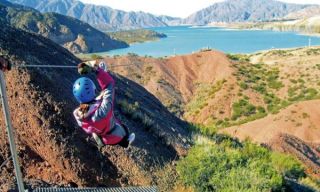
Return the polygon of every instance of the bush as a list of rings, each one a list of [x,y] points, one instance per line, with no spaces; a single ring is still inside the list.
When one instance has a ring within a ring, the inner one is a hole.
[[[302,177],[305,177],[305,174],[303,166],[294,158],[288,155],[286,155],[274,152],[271,157],[272,162],[277,170],[279,172],[284,176],[293,179],[298,179]]]
[[[282,191],[284,187],[284,176],[293,176],[293,178],[298,178],[302,176],[303,171],[300,164],[288,157],[280,154],[273,154],[265,148],[246,142],[242,146],[242,147],[230,145],[230,141],[219,144],[210,144],[208,143],[194,146],[189,152],[188,156],[180,161],[178,164],[177,169],[182,183],[193,188],[197,191],[220,191],[224,192],[235,191],[250,191],[254,192],[259,191]]]
[[[240,88],[244,89],[244,90],[248,89],[248,85],[244,82],[240,82],[239,84]]]
[[[235,61],[245,62],[249,62],[250,60],[250,59],[247,55],[237,54],[227,54],[227,57],[232,60]]]
[[[283,83],[279,81],[273,80],[271,81],[269,81],[268,86],[273,89],[279,90],[280,88],[284,87]]]
[[[152,118],[150,118],[147,114],[143,113],[140,109],[139,103],[137,102],[136,102],[133,104],[127,102],[127,100],[118,100],[117,103],[119,105],[122,112],[123,113],[128,117],[133,119],[134,120],[139,122],[142,123],[143,126],[146,131],[149,131],[153,126],[154,128],[155,124]]]
[[[233,112],[232,119],[232,120],[236,120],[241,117],[244,116],[248,116],[256,114],[257,109],[254,105],[250,104],[248,100],[242,99],[232,105]]]
[[[208,105],[208,100],[214,98],[216,93],[221,90],[221,89],[226,81],[227,80],[222,80],[220,81],[219,81],[215,84],[214,85],[205,83],[197,85],[197,89],[195,95],[195,96],[186,106],[186,110],[188,113],[195,114],[199,111],[201,110]]]

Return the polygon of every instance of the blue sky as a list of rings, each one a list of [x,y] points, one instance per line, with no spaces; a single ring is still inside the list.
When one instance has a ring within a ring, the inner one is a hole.
[[[186,17],[195,12],[201,9],[223,0],[81,0],[82,2],[100,5],[106,5],[110,7],[127,11],[140,11],[149,12],[158,15],[165,15],[181,17]],[[293,3],[316,4],[320,4],[320,0],[280,0],[283,1]]]

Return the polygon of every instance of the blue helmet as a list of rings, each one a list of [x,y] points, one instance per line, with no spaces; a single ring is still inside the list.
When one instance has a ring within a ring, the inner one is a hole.
[[[87,103],[93,100],[95,100],[94,99],[96,95],[95,90],[96,92],[96,87],[93,81],[90,79],[86,77],[82,77],[78,79],[77,79],[74,84],[73,87],[73,94],[79,103]]]

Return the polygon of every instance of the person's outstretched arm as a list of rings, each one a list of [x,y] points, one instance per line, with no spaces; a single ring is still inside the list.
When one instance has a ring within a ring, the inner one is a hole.
[[[99,63],[95,61],[90,61],[83,64],[86,64],[81,66],[83,68],[79,67],[79,72],[83,74],[83,72],[87,73],[91,71],[94,71],[96,75],[97,80],[102,91],[101,96],[102,94],[102,101],[99,107],[93,115],[91,119],[94,122],[98,121],[106,117],[112,108],[113,107],[114,93],[114,87],[115,83],[113,78],[111,76],[106,70],[105,72],[106,66],[102,61],[99,65]],[[92,68],[90,69],[85,69],[86,65]],[[104,66],[105,69],[101,68]]]
[[[101,104],[97,110],[95,112],[91,119],[95,122],[100,120],[106,117],[112,109],[113,105],[114,95],[114,84],[110,84],[103,90],[102,95],[102,100]]]

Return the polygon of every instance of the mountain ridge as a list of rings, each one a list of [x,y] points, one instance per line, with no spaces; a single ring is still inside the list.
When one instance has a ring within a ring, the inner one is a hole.
[[[132,12],[134,11],[127,12],[109,7],[91,4],[85,4],[77,0],[68,1],[66,0],[9,0],[12,2],[32,7],[42,12],[55,12],[74,17],[86,22],[95,27],[103,31],[118,30],[126,30],[150,27],[160,27],[182,25],[206,25],[214,23],[227,22],[225,23],[240,22],[253,22],[279,20],[294,17],[294,14],[298,15],[308,10],[317,11],[320,6],[311,4],[297,4],[287,3],[275,0],[226,0],[222,2],[215,3],[210,6],[196,12],[185,18],[180,18],[162,15],[158,16],[144,12]]]
[[[264,21],[278,19],[284,17],[290,13],[315,5],[302,5],[286,3],[278,1],[272,0],[227,0],[222,2],[216,3],[210,6],[199,11],[194,13],[188,17],[182,20],[182,24],[201,25],[207,25],[211,23],[218,22],[227,22],[225,23],[234,22],[257,21]]]
[[[169,26],[165,21],[175,20],[177,19],[172,17],[166,16],[162,16],[158,17],[149,13],[141,12],[127,12],[120,10],[110,8],[112,7],[89,4],[85,4],[79,1],[75,0],[70,1],[66,0],[11,0],[9,1],[27,6],[30,6],[42,12],[54,12],[69,16],[74,17],[88,23],[93,26],[100,30],[104,31],[117,30],[126,30],[139,28],[154,27],[158,27]]]
[[[41,13],[34,9],[10,3],[4,0],[0,0],[0,17],[14,27],[30,32],[36,33],[50,39],[66,48],[74,53],[81,53],[100,52],[107,51],[112,49],[129,47],[126,43],[112,39],[106,34],[97,30],[89,25],[79,20],[66,16],[55,13]]]

